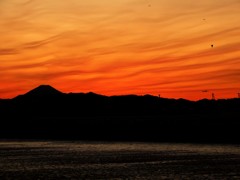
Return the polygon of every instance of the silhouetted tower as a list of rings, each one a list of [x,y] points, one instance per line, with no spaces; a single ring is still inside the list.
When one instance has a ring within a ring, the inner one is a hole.
[[[212,100],[215,100],[215,95],[216,94],[212,93]]]
[[[161,96],[159,93],[158,97],[160,98]],[[239,94],[240,94],[240,93],[239,92]]]

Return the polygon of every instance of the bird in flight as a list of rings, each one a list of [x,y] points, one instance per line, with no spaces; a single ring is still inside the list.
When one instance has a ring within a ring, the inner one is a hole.
[[[213,48],[214,45],[212,43],[211,47]]]

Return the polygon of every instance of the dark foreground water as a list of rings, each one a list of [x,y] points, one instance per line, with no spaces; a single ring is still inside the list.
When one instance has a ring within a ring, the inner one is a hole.
[[[0,141],[0,179],[91,179],[195,179],[240,179],[240,146],[236,145],[204,145],[182,144],[161,144],[139,143],[117,143],[59,142],[18,142]]]

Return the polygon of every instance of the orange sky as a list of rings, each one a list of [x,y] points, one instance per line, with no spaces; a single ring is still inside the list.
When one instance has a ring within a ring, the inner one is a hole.
[[[216,98],[229,98],[236,97],[240,89],[240,0],[203,0],[199,1],[187,0],[85,0],[0,0],[0,98],[10,98],[23,93],[41,84],[48,84],[64,92],[87,92],[91,91],[101,94],[109,95],[130,94],[146,94],[159,95],[168,98],[183,98],[194,100],[205,98],[211,98],[211,92],[215,93]],[[202,90],[209,90],[203,93]],[[214,44],[213,49],[210,44]]]

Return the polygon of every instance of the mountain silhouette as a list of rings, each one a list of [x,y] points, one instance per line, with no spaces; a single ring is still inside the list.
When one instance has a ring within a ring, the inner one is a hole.
[[[49,85],[41,85],[36,88],[26,93],[25,96],[44,96],[55,95],[59,95],[63,93],[61,92]]]
[[[55,97],[59,96],[64,94],[63,93],[49,85],[41,85],[37,87],[22,95],[17,96],[16,98],[44,98]]]
[[[187,142],[236,142],[240,143],[240,132],[238,128],[240,127],[240,98],[211,100],[203,99],[195,102],[183,99],[169,99],[151,95],[131,95],[107,96],[96,94],[92,92],[86,93],[64,93],[48,85],[41,85],[36,88],[24,94],[12,99],[0,100],[0,138],[17,138],[64,139],[95,140],[109,140],[113,141],[117,140],[136,141],[164,141]]]

